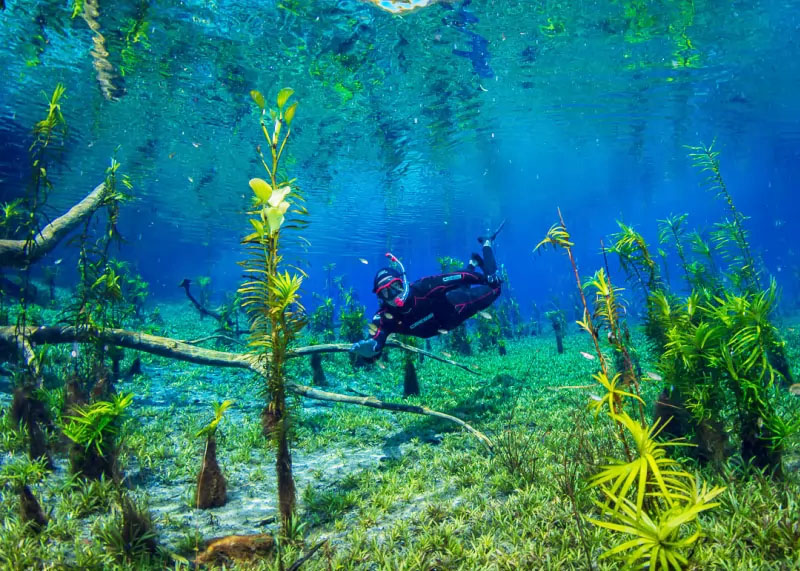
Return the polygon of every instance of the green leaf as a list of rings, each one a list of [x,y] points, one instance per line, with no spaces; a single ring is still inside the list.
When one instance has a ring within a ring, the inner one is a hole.
[[[259,91],[255,90],[250,90],[250,95],[251,97],[261,110],[264,110],[265,106],[265,101],[263,95]]]
[[[284,119],[289,127],[290,126],[296,111],[297,106],[297,102],[295,102],[288,107],[284,113]]]
[[[277,96],[277,105],[279,109],[282,109],[291,95],[294,93],[294,90],[290,88],[284,88],[280,90]]]

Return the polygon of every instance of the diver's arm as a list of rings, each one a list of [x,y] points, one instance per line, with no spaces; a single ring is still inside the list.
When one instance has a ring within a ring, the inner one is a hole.
[[[372,323],[375,328],[374,333],[367,339],[354,343],[351,347],[351,351],[364,358],[373,358],[380,354],[390,333],[389,326],[390,321],[383,316],[383,309],[374,315]]]

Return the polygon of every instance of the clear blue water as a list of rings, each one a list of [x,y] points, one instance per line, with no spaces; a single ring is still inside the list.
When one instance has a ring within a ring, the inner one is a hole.
[[[600,240],[616,230],[616,219],[634,225],[654,244],[658,219],[688,211],[690,225],[702,231],[725,216],[723,205],[703,189],[703,175],[691,166],[685,146],[716,142],[726,180],[739,209],[748,215],[753,247],[782,287],[787,304],[798,295],[800,215],[800,1],[717,2],[537,2],[497,0],[442,2],[399,17],[360,1],[288,1],[101,2],[97,19],[106,42],[117,99],[108,101],[97,82],[91,52],[93,34],[83,17],[72,19],[67,3],[6,1],[0,16],[0,62],[5,76],[0,88],[0,203],[23,194],[29,171],[27,151],[33,124],[44,116],[46,97],[60,81],[68,88],[62,108],[70,129],[67,144],[50,178],[57,184],[49,207],[54,216],[97,186],[114,151],[135,185],[133,201],[123,207],[120,229],[127,240],[117,256],[135,263],[156,300],[183,295],[177,285],[183,277],[209,275],[219,296],[240,284],[241,237],[247,232],[248,179],[263,175],[254,147],[262,142],[251,88],[273,97],[280,87],[293,86],[299,105],[289,167],[309,199],[311,249],[303,255],[309,271],[308,292],[324,290],[325,264],[333,263],[371,309],[371,278],[388,249],[403,259],[412,277],[435,272],[437,255],[467,257],[478,234],[508,218],[497,251],[524,310],[573,291],[566,260],[561,255],[533,256],[532,249],[553,222],[560,206],[572,231],[582,272],[588,275],[601,265]],[[49,259],[64,258],[68,270],[76,256],[74,248],[61,247]],[[127,35],[137,21],[143,34],[137,42]]]

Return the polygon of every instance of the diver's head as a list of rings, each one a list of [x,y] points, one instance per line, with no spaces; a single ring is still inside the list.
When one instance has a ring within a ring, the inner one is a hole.
[[[403,307],[407,294],[407,290],[403,274],[394,268],[390,267],[386,267],[379,270],[375,275],[373,287],[373,291],[383,303],[397,307]]]

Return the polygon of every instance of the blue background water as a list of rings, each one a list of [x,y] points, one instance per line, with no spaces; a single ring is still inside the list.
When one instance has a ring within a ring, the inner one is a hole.
[[[183,295],[177,285],[183,277],[210,275],[218,297],[240,284],[241,237],[247,232],[248,179],[263,175],[254,147],[262,142],[250,89],[260,89],[271,101],[281,86],[293,86],[299,103],[288,171],[304,189],[312,218],[306,292],[325,290],[325,265],[332,262],[371,310],[371,279],[388,249],[403,259],[412,278],[438,271],[437,255],[466,256],[477,249],[476,235],[508,218],[497,251],[526,314],[532,301],[547,309],[553,297],[574,291],[567,260],[561,255],[534,256],[532,249],[562,210],[572,232],[582,273],[589,274],[602,264],[599,241],[617,229],[615,219],[634,225],[655,245],[658,219],[688,211],[690,228],[707,229],[725,215],[723,205],[704,189],[702,174],[692,167],[685,146],[717,141],[724,176],[739,209],[749,216],[753,246],[784,290],[784,302],[795,306],[800,265],[797,249],[800,179],[800,2],[571,2],[483,1],[442,3],[399,17],[362,2],[159,2],[103,2],[98,19],[122,94],[117,101],[106,101],[98,87],[90,53],[93,33],[64,3],[9,1],[0,16],[0,60],[5,77],[0,88],[0,202],[24,193],[32,125],[44,116],[46,97],[60,81],[68,87],[63,107],[70,133],[58,166],[50,170],[56,187],[49,206],[54,216],[97,186],[114,151],[135,184],[134,201],[123,207],[120,228],[127,240],[118,257],[134,262],[157,301]],[[61,247],[48,260],[64,257],[64,284],[76,257],[74,249]],[[127,42],[126,31],[138,16],[147,37]]]

